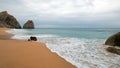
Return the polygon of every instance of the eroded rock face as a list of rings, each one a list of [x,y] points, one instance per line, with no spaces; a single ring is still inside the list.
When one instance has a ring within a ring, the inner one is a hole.
[[[34,29],[34,24],[32,20],[28,20],[23,26],[24,29]]]
[[[0,22],[0,27],[5,27],[1,21]]]
[[[0,12],[0,27],[15,28],[21,28],[20,24],[19,23],[14,16],[11,15],[6,12],[8,11],[2,11],[4,12]]]
[[[115,34],[110,37],[106,40],[105,45],[118,46],[120,47],[120,32],[119,32]]]

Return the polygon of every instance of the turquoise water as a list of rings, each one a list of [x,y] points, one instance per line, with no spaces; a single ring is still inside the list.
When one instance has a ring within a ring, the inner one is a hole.
[[[34,35],[41,34],[46,34],[57,35],[62,37],[66,37],[79,38],[95,39],[106,39],[111,35],[120,31],[120,29],[102,29],[98,28],[94,29],[89,28],[91,29],[87,28],[48,28],[50,29],[46,28],[42,28],[38,29],[16,29],[19,31],[25,31],[20,34]]]
[[[42,28],[38,29],[15,29],[8,31],[15,34],[15,36],[13,36],[13,38],[18,39],[26,40],[31,36],[35,36],[37,37],[39,42],[43,42],[47,44],[45,45],[53,52],[55,52],[60,56],[69,62],[73,64],[79,68],[110,68],[119,68],[120,66],[120,56],[107,52],[105,49],[107,46],[103,45],[106,39],[110,36],[120,31],[120,29],[98,29],[80,28],[48,28]]]

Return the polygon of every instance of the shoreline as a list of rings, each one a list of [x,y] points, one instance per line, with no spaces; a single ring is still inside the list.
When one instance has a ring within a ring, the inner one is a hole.
[[[11,37],[15,35],[7,32],[6,31],[11,29],[7,28],[0,28],[0,40],[6,40],[11,39],[12,41]]]
[[[55,53],[51,52],[45,45],[44,43],[34,42],[26,41],[11,39],[10,38],[14,35],[6,32],[5,31],[10,29],[6,28],[0,28],[0,54],[1,54],[0,57],[0,61],[1,59],[0,64],[1,66],[0,67],[3,68],[76,68],[75,66],[68,62],[64,59],[59,56]]]

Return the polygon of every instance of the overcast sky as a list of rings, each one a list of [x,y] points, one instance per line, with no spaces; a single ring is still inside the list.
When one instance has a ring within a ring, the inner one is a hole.
[[[45,28],[45,27],[48,28],[65,27],[70,28],[76,27],[83,28],[120,28],[120,0],[0,0],[0,12],[3,11],[7,10],[8,12],[9,13],[17,18],[17,19],[21,24],[22,25],[29,19],[34,21],[36,27]]]

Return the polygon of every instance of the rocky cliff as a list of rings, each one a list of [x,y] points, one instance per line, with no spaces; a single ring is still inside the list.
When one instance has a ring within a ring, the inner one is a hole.
[[[0,27],[15,28],[21,28],[20,24],[19,23],[14,16],[11,15],[6,12],[8,11],[2,11],[4,12],[0,12]]]
[[[23,26],[24,29],[34,29],[34,24],[32,20],[28,20]]]

